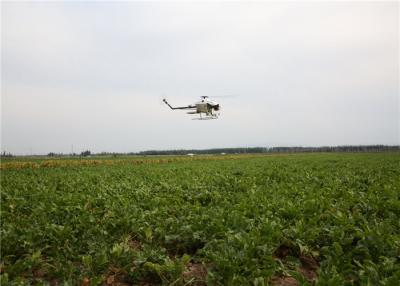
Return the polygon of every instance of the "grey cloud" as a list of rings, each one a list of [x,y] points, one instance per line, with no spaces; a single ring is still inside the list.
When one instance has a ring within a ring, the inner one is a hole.
[[[2,149],[23,153],[30,148],[42,153],[51,151],[68,152],[71,144],[96,151],[134,151],[153,148],[203,148],[229,146],[280,145],[391,144],[399,144],[399,91],[398,2],[305,2],[301,3],[255,2],[217,3],[71,2],[15,3],[2,3]],[[221,119],[208,122],[191,121],[185,114],[172,112],[159,103],[163,93],[174,102],[181,104],[193,103],[201,95],[219,95],[228,93],[241,94],[237,99],[220,99],[223,107]]]

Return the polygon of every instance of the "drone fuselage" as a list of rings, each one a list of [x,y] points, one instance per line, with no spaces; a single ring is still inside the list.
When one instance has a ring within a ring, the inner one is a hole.
[[[207,96],[202,96],[202,100],[198,102],[197,102],[193,105],[191,105],[183,107],[172,107],[165,99],[163,100],[170,108],[174,110],[177,109],[186,109],[193,110],[186,113],[188,114],[197,114],[201,115],[199,119],[214,119],[218,118],[220,107],[220,105],[216,102],[209,100]],[[203,112],[207,116],[203,117],[202,116]]]
[[[219,104],[216,102],[205,99],[204,99],[195,104],[197,113],[211,113],[213,110],[218,111],[219,109]]]

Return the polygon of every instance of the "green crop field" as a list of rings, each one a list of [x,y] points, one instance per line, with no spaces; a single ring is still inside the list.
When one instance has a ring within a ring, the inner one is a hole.
[[[153,157],[141,158],[132,157],[100,159],[8,160],[1,163],[1,285],[279,285],[400,285],[400,153],[338,153],[320,154],[289,154],[254,156]]]

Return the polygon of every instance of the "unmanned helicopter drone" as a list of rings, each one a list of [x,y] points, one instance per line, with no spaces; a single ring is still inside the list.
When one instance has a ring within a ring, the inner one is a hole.
[[[198,118],[193,118],[195,119],[202,120],[217,119],[219,115],[220,107],[219,103],[209,100],[208,96],[201,96],[201,101],[195,103],[195,104],[182,107],[173,107],[168,103],[166,99],[163,99],[163,102],[169,106],[172,110],[182,110],[186,109],[194,111],[191,111],[187,112],[187,114],[198,114],[201,116]],[[201,115],[205,113],[205,116]]]

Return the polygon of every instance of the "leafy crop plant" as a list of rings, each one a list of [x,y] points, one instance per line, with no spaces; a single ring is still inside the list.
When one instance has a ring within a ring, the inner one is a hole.
[[[17,159],[1,164],[1,285],[398,285],[400,278],[400,153],[391,153],[327,154],[299,154],[178,157],[128,157],[120,159],[42,160],[34,162]]]

